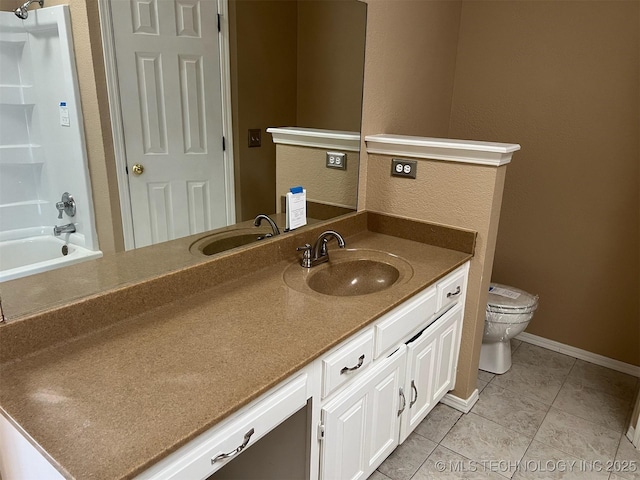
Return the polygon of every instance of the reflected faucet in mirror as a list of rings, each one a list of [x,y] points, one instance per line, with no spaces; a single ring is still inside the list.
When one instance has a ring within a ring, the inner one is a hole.
[[[56,208],[58,211],[58,219],[62,219],[63,212],[71,217],[75,216],[76,212],[76,205],[75,201],[73,197],[69,192],[65,192],[61,197],[61,201],[56,203]]]
[[[59,236],[64,233],[74,233],[76,232],[76,228],[75,224],[72,223],[60,226],[54,226],[53,231],[55,236]]]
[[[269,223],[272,229],[273,234],[268,233],[259,238],[262,239],[278,235],[281,233],[276,223],[267,215],[263,214],[256,215],[254,222],[254,226],[259,227],[263,220]]]
[[[17,17],[24,20],[28,18],[28,9],[31,4],[35,2],[39,3],[41,9],[44,5],[44,0],[27,0],[23,5],[17,8],[14,12]]]

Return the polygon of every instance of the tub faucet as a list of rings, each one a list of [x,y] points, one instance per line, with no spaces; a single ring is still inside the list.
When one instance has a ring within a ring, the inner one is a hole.
[[[54,234],[55,236],[59,236],[63,233],[72,233],[76,232],[76,229],[75,224],[71,223],[70,224],[59,226],[54,226],[53,231],[54,229]]]
[[[328,262],[329,258],[327,244],[332,236],[337,239],[339,248],[345,248],[345,242],[342,236],[338,233],[332,230],[328,230],[320,234],[313,247],[308,244],[302,247],[298,247],[297,250],[304,252],[301,262],[301,266],[308,268]]]
[[[281,233],[278,227],[274,221],[268,216],[264,214],[260,214],[258,215],[257,215],[254,221],[254,226],[257,227],[261,225],[262,220],[263,220],[267,221],[270,225],[274,233],[270,234],[266,234],[263,238],[278,235]]]
[[[55,205],[58,212],[58,219],[62,219],[63,212],[67,214],[67,215],[71,217],[75,216],[76,212],[76,204],[74,199],[72,195],[66,192],[62,196],[61,201],[56,203]]]

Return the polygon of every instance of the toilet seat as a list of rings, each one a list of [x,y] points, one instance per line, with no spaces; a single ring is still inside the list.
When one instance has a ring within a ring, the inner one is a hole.
[[[486,311],[488,312],[487,319],[501,323],[520,323],[520,315],[533,313],[538,308],[538,296],[530,294],[517,288],[496,283],[491,283],[490,285]]]

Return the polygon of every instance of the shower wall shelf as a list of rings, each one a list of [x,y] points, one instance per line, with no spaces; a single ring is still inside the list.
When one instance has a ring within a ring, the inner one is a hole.
[[[40,145],[31,144],[33,145],[4,145],[0,146],[0,165],[23,165],[25,164],[40,165],[44,164],[44,153]]]
[[[31,85],[0,85],[0,105],[22,105],[35,106],[34,92]]]
[[[2,204],[0,206],[0,211],[7,208],[11,208],[28,206],[41,205],[47,205],[51,203],[51,202],[44,200],[31,200],[25,201],[10,203]]]

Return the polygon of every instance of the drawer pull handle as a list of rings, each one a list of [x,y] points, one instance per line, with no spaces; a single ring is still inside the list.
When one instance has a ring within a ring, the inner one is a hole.
[[[227,453],[220,454],[213,458],[212,457],[211,464],[217,463],[217,461],[232,457],[241,452],[248,444],[252,435],[255,433],[254,428],[251,428],[244,436],[243,443],[231,452]]]
[[[460,294],[461,293],[461,289],[460,286],[457,286],[456,291],[452,293],[453,292],[448,292],[446,296],[448,298],[456,296]]]
[[[398,411],[397,414],[398,418],[404,411],[406,406],[406,400],[402,386],[399,390],[399,394],[401,399],[401,407]]]
[[[353,367],[344,367],[340,370],[340,374],[344,374],[345,372],[352,371],[356,370],[363,366],[364,358],[365,360],[365,356],[364,354],[359,357],[359,359],[358,364]]]
[[[412,399],[410,402],[409,408],[410,407],[411,409],[416,402],[418,398],[418,393],[416,385],[414,380],[412,380],[411,383],[412,395]],[[415,393],[415,397],[414,395]]]

